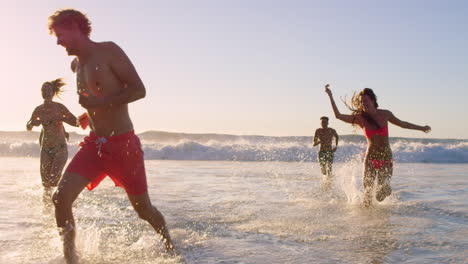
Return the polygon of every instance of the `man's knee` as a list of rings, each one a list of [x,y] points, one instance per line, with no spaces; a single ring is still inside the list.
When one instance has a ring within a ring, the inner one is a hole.
[[[54,193],[52,197],[52,200],[54,204],[57,209],[69,207],[73,206],[72,205],[73,201],[65,192],[60,190],[61,189],[57,189]]]

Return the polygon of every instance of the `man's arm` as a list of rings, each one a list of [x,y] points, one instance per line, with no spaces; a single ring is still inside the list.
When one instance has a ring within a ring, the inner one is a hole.
[[[102,98],[98,98],[90,96],[88,97],[80,96],[80,104],[86,108],[96,106],[110,106],[130,103],[145,97],[146,93],[146,90],[143,83],[130,60],[125,53],[119,46],[112,42],[103,44],[109,52],[109,65],[111,70],[119,81],[123,84],[123,88],[121,92],[113,96]]]
[[[78,61],[76,57],[72,60],[72,61],[70,65],[71,69],[73,73],[76,73],[78,66]]]
[[[333,149],[334,153],[337,149],[339,138],[339,137],[335,129],[331,130],[333,131],[333,135],[335,138],[335,147]]]
[[[318,146],[316,145],[320,144],[319,131],[319,130],[320,129],[317,129],[314,136],[314,142],[313,146]]]

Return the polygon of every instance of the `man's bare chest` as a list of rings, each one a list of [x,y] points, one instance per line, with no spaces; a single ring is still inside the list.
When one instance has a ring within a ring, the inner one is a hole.
[[[319,135],[322,140],[327,141],[331,139],[332,138],[332,134],[331,131],[327,130],[324,130],[320,131]]]
[[[85,63],[79,65],[77,71],[76,79],[77,83],[78,93],[85,95],[90,94],[96,96],[102,95],[104,91],[103,85],[106,81],[106,76],[109,76],[109,70],[104,62],[92,60]]]

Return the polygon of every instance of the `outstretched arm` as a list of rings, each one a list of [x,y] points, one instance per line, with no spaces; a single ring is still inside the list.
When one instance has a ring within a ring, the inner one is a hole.
[[[389,117],[388,121],[393,124],[406,129],[419,130],[424,132],[427,133],[431,131],[431,127],[426,125],[427,126],[421,126],[417,125],[398,119],[392,112],[388,111],[387,112],[389,116]]]
[[[355,124],[359,124],[356,116],[350,115],[341,114],[335,102],[331,91],[329,88],[329,84],[328,84],[326,85],[325,86],[325,91],[328,95],[336,118],[347,123]]]

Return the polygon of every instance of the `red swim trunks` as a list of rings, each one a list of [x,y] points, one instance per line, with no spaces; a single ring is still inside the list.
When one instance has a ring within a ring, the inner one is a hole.
[[[91,180],[87,187],[90,190],[94,189],[106,176],[110,177],[116,186],[123,187],[128,194],[133,195],[144,194],[147,190],[147,186],[144,162],[144,155],[139,138],[132,131],[116,136],[104,137],[100,137],[91,131],[90,135],[85,137],[79,145],[81,147],[68,166],[66,172],[78,174]]]

